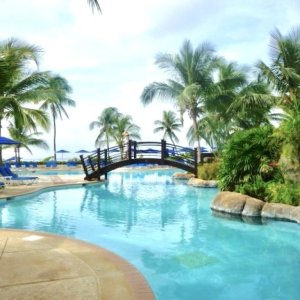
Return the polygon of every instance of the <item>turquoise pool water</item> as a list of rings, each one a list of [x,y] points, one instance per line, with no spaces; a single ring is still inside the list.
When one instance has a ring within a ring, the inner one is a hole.
[[[77,238],[101,245],[117,253],[135,265],[145,276],[158,299],[167,300],[172,299],[265,299],[299,299],[300,275],[300,226],[293,223],[270,221],[260,224],[217,217],[213,215],[209,207],[212,199],[217,194],[217,189],[202,189],[190,187],[180,182],[174,182],[171,178],[173,170],[153,171],[112,172],[109,176],[109,182],[97,185],[50,190],[31,196],[16,198],[0,205],[1,226],[51,232]]]
[[[23,169],[17,169],[13,171],[21,176],[30,176],[49,175],[81,175],[84,177],[85,175],[83,170],[73,169],[61,170],[43,169],[27,169],[21,168]]]

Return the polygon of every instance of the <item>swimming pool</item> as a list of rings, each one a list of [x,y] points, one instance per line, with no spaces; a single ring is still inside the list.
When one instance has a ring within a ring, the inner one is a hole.
[[[152,171],[111,172],[108,183],[102,183],[90,186],[49,190],[34,196],[21,197],[0,205],[1,226],[51,232],[77,238],[103,246],[115,252],[125,258],[139,269],[148,281],[158,299],[299,299],[300,239],[300,229],[298,224],[276,221],[259,224],[247,223],[213,216],[209,207],[212,199],[217,193],[217,189],[199,189],[188,186],[180,181],[174,182],[170,177],[174,170]]]
[[[81,175],[84,177],[85,175],[83,170],[79,169],[60,169],[62,170],[56,169],[17,169],[13,171],[21,176],[28,176],[51,175]]]

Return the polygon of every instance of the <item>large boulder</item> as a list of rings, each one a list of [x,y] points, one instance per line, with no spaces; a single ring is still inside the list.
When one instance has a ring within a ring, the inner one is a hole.
[[[295,206],[294,211],[293,209],[290,216],[292,221],[294,221],[298,223],[300,223],[300,206],[296,207]]]
[[[294,206],[278,203],[266,203],[263,208],[262,211],[261,216],[267,218],[273,218],[287,220],[291,220],[293,216],[296,218],[296,215],[293,214],[293,210],[294,211],[296,207]]]
[[[265,202],[261,200],[247,196],[246,198],[246,202],[243,210],[242,213],[243,216],[247,216],[254,217],[261,216],[261,211],[262,209],[265,204]]]
[[[211,204],[211,209],[218,211],[235,214],[242,214],[242,212],[246,203],[246,200],[247,196],[239,193],[231,192],[223,191],[225,192],[219,192]]]
[[[174,173],[172,177],[173,179],[184,180],[188,180],[195,177],[195,175],[191,173],[186,173],[176,172],[178,173]]]
[[[197,178],[191,178],[190,180],[189,178],[188,185],[191,185],[197,187],[213,187],[213,188],[217,187],[217,181],[215,180],[205,180]]]
[[[300,223],[300,206],[294,206],[278,203],[267,203],[258,199],[234,192],[230,192],[219,192],[212,202],[211,205],[211,209],[216,212],[223,212],[236,215],[240,215],[244,218],[251,217],[257,217],[279,219],[292,221]]]

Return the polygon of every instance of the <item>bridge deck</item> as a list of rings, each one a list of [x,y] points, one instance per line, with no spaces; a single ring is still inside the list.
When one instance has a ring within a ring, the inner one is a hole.
[[[163,140],[160,142],[138,142],[129,140],[130,141],[121,147],[118,146],[103,150],[97,149],[95,153],[86,157],[80,156],[83,167],[86,175],[85,179],[90,180],[96,179],[100,180],[100,177],[104,175],[107,179],[107,173],[118,168],[129,165],[141,163],[163,165],[167,165],[182,169],[194,174],[197,176],[197,148],[193,149],[167,143]]]

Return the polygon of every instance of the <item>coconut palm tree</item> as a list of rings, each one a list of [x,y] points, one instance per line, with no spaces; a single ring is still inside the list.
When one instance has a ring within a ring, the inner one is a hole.
[[[56,136],[57,132],[56,123],[57,118],[63,119],[63,115],[68,118],[68,115],[65,106],[75,107],[76,102],[68,97],[68,94],[72,92],[72,89],[66,79],[58,75],[53,75],[49,74],[46,87],[39,90],[43,98],[43,102],[39,109],[45,111],[49,111],[52,118],[53,128],[53,141],[54,159],[56,162]]]
[[[120,115],[117,108],[113,107],[109,107],[105,109],[104,109],[101,114],[102,115],[98,116],[97,120],[90,123],[89,128],[91,131],[95,128],[99,128],[99,133],[95,141],[95,144],[96,148],[100,146],[102,142],[102,139],[105,138],[106,144],[107,149],[109,149],[109,141],[112,136],[112,133],[117,119]]]
[[[179,53],[174,55],[168,54],[158,54],[155,62],[158,67],[168,72],[172,77],[165,82],[154,82],[145,87],[141,96],[141,100],[144,105],[151,103],[155,98],[159,98],[163,100],[172,100],[177,107],[179,107],[181,114],[187,112],[192,121],[192,125],[195,133],[197,129],[197,121],[200,114],[202,113],[203,103],[206,94],[213,82],[213,70],[215,69],[216,59],[214,55],[214,49],[207,43],[202,43],[194,50],[190,42],[191,41],[184,41]],[[200,137],[197,137],[198,159],[200,160],[201,149],[200,148]]]
[[[19,128],[31,128],[36,131],[38,125],[47,130],[49,127],[49,120],[46,113],[38,109],[32,108],[32,103],[37,103],[40,99],[40,88],[44,86],[48,75],[47,72],[38,72],[32,70],[32,63],[38,64],[40,49],[36,47],[15,39],[11,39],[0,43],[0,134],[1,136],[2,120],[13,120],[13,123]],[[0,163],[2,163],[2,152],[0,147]],[[31,68],[28,67],[30,64]]]
[[[155,120],[154,123],[157,127],[154,129],[154,133],[160,132],[163,131],[163,139],[170,138],[170,139],[174,146],[175,146],[175,142],[179,143],[179,140],[175,133],[175,131],[179,131],[182,126],[181,122],[180,121],[176,116],[176,114],[172,111],[163,111],[163,116],[162,120]]]
[[[116,118],[114,126],[113,125],[112,137],[120,149],[121,153],[121,157],[124,158],[124,145],[129,139],[133,139],[135,140],[140,139],[140,133],[139,135],[140,127],[133,123],[132,121],[132,117],[128,115],[126,115],[120,114],[118,118]]]
[[[98,1],[96,0],[87,0],[88,3],[91,7],[94,12],[94,9],[97,9],[100,13],[101,11],[101,9]]]
[[[261,60],[257,65],[275,90],[279,95],[277,104],[283,111],[285,116],[281,123],[280,127],[277,129],[277,133],[282,139],[283,146],[280,161],[280,165],[284,170],[285,178],[300,183],[300,128],[299,130],[300,122],[300,27],[291,30],[289,34],[283,36],[277,28],[271,35],[271,62],[269,66]]]
[[[287,36],[283,36],[277,28],[271,35],[271,64],[269,65],[261,61],[257,64],[262,73],[268,80],[272,86],[280,95],[278,104],[286,113],[299,115],[300,111],[300,27],[291,30],[291,31]]]
[[[11,122],[8,128],[9,135],[15,140],[19,141],[20,143],[19,148],[24,148],[31,154],[33,153],[32,152],[30,148],[32,146],[44,149],[44,150],[48,150],[50,148],[49,147],[46,141],[42,139],[38,138],[38,136],[40,136],[44,133],[38,132],[29,132],[29,130],[25,128],[18,128],[13,124]]]

